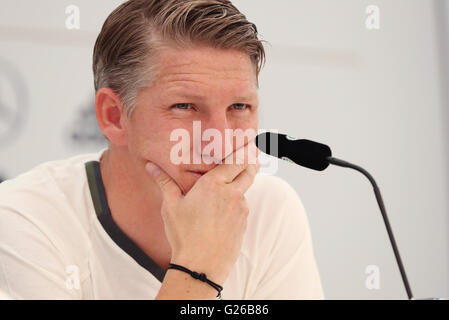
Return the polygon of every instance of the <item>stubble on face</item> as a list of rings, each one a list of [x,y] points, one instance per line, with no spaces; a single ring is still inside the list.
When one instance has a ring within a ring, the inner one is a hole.
[[[257,131],[258,119],[258,97],[254,67],[250,59],[245,53],[234,50],[225,50],[208,47],[194,47],[186,49],[166,47],[159,51],[158,66],[158,74],[151,86],[140,91],[136,101],[136,107],[127,127],[128,145],[129,155],[143,175],[145,164],[149,161],[155,163],[172,177],[184,193],[187,193],[201,176],[190,172],[194,170],[209,170],[216,166],[202,163],[201,165],[186,164],[174,165],[170,159],[170,151],[177,142],[169,140],[171,133],[177,129],[185,129],[190,135],[190,154],[193,158],[193,121],[201,121],[202,129],[216,128],[225,137],[224,129],[252,129]],[[245,104],[252,107],[244,111],[240,111],[233,108],[233,104]],[[190,105],[188,109],[184,109],[186,104]],[[183,108],[179,108],[182,103]]]

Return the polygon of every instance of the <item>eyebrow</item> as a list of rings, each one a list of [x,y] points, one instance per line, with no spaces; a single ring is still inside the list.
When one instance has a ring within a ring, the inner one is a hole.
[[[192,94],[194,93],[178,92],[174,92],[173,95],[177,97],[180,97],[189,99],[202,101],[206,99],[206,97],[202,95]],[[233,97],[233,100],[238,100],[236,101],[243,100],[250,100],[256,97],[255,95],[251,95],[247,96],[237,96]]]

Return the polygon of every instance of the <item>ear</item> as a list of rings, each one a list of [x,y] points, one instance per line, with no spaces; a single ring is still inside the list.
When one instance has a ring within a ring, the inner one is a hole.
[[[96,115],[99,126],[104,135],[108,138],[111,143],[120,146],[127,146],[127,138],[126,123],[127,119],[125,109],[118,95],[110,88],[102,88],[97,92],[95,100]]]

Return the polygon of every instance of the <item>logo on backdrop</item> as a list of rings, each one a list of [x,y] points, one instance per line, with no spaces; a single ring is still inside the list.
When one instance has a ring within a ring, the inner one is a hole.
[[[78,108],[75,114],[75,117],[69,126],[68,133],[70,143],[75,147],[88,148],[92,148],[96,149],[105,147],[107,146],[107,142],[100,129],[97,122],[95,111],[94,94],[88,98],[86,102]]]
[[[0,145],[3,146],[11,142],[18,137],[22,130],[25,119],[28,113],[28,90],[24,79],[21,73],[14,65],[0,57]]]

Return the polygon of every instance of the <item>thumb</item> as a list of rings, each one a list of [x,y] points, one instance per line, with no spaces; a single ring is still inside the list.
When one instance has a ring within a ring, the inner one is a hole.
[[[168,196],[171,198],[179,198],[182,194],[182,193],[176,182],[165,172],[156,165],[154,163],[148,162],[145,167],[146,169],[157,183],[164,197]]]

